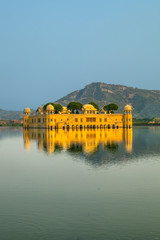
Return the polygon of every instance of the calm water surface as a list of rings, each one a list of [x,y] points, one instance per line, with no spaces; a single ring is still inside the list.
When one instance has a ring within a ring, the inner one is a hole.
[[[0,240],[29,240],[33,239],[54,240],[121,240],[143,240],[160,239],[160,127],[138,128],[128,131],[124,131],[120,129],[114,130],[95,130],[60,132],[40,130],[24,131],[23,129],[11,128],[0,128]]]

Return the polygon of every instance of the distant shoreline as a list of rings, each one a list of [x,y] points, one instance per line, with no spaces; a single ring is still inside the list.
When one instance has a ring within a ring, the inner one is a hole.
[[[153,124],[147,123],[133,123],[133,126],[160,126],[160,123],[151,123]]]
[[[23,127],[23,124],[0,124],[0,128],[3,127]]]

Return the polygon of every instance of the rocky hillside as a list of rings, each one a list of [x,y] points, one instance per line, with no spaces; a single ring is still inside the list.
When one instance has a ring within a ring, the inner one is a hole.
[[[84,88],[80,90],[75,91],[62,98],[56,102],[66,106],[70,101],[78,101],[82,103],[83,104],[93,101],[97,103],[101,107],[105,105],[106,104],[112,103],[116,103],[119,107],[119,111],[117,112],[122,112],[125,105],[127,104],[131,104],[133,108],[133,116],[136,117],[145,118],[160,117],[160,91],[158,90],[149,90],[141,89],[130,87],[119,85],[115,85],[98,82],[96,83],[92,83],[88,85]]]
[[[88,103],[92,101],[96,102],[100,107],[104,106],[106,104],[112,103],[116,103],[119,107],[118,112],[122,112],[126,104],[131,104],[133,108],[133,116],[139,118],[147,118],[160,117],[160,90],[149,90],[141,89],[130,87],[119,85],[115,85],[97,82],[98,83],[92,83],[88,85],[84,88],[80,90],[75,91],[60,99],[56,102],[65,106],[72,101],[78,101],[84,104]],[[19,120],[23,118],[23,111],[8,111],[0,109],[0,120]]]
[[[0,120],[19,120],[23,119],[23,111],[8,111],[0,109]]]

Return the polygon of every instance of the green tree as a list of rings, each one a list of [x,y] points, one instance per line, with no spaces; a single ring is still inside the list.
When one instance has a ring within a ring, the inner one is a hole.
[[[112,113],[115,113],[113,112],[118,110],[118,105],[114,104],[116,103],[111,103],[110,105],[109,103],[110,110],[111,108]]]
[[[81,103],[77,102],[71,102],[67,105],[67,109],[71,110],[72,113],[75,113],[75,110],[77,114],[79,109],[80,110],[81,110],[83,106]]]
[[[102,108],[106,111],[108,112],[106,113],[111,113],[109,112],[114,113],[114,111],[118,110],[118,106],[116,104],[112,103],[107,105],[106,105]]]
[[[104,108],[103,109],[108,112],[106,113],[109,113],[111,110],[109,106],[110,105],[106,105],[102,107]]]
[[[105,145],[105,148],[111,152],[117,152],[119,147],[118,144],[114,143],[107,143],[107,145]]]
[[[54,107],[55,113],[61,112],[63,109],[63,108],[61,104],[54,104]]]
[[[99,106],[94,102],[90,102],[87,104],[90,104],[96,108],[98,112],[99,110]]]

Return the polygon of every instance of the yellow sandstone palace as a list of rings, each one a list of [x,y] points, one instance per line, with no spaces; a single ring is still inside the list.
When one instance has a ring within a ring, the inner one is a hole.
[[[54,113],[54,108],[50,103],[46,108],[46,110],[43,109],[43,107],[38,109],[38,111],[31,114],[31,110],[28,107],[24,109],[23,126],[25,129],[34,128],[46,129],[50,130],[55,129],[76,129],[81,128],[79,129],[92,128],[109,128],[107,129],[114,128],[112,129],[119,128],[132,128],[132,109],[130,105],[126,105],[124,109],[124,114],[107,114],[102,108],[98,114],[98,112],[96,108],[90,104],[85,104],[82,109],[82,113],[78,114],[73,114],[69,112],[71,111],[66,108],[68,107],[63,107],[63,110],[57,114]]]

